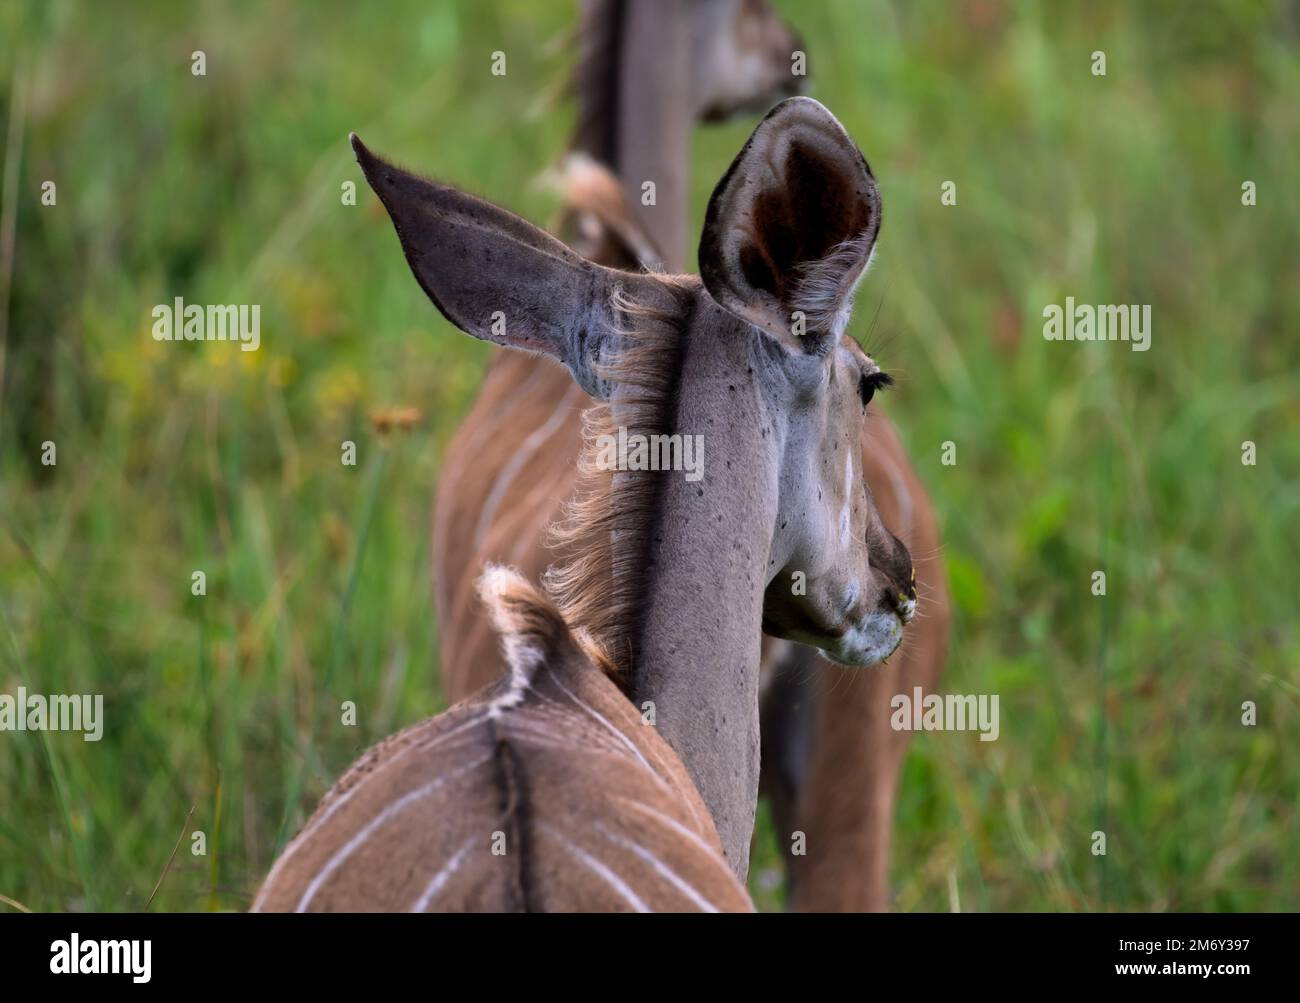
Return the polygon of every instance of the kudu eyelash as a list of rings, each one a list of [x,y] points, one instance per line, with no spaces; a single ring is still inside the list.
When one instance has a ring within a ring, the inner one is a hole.
[[[864,406],[870,403],[876,391],[886,389],[894,384],[894,378],[884,371],[876,371],[862,376],[859,386],[859,390]]]

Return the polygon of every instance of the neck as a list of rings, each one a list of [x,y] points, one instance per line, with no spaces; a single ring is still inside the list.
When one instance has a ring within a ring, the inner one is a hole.
[[[679,755],[711,813],[731,866],[744,879],[757,799],[759,763],[758,680],[763,596],[771,563],[777,504],[777,458],[781,431],[764,404],[753,375],[763,362],[748,356],[756,342],[738,329],[721,331],[715,322],[693,336],[687,312],[695,279],[656,282],[669,296],[658,308],[624,299],[619,308],[633,325],[617,358],[603,369],[616,388],[610,404],[590,419],[584,477],[566,521],[553,529],[553,544],[563,556],[548,573],[548,586],[560,601],[566,619],[605,654],[601,659],[639,710],[652,702],[655,727]],[[592,446],[621,427],[629,433],[703,435],[703,477],[688,482],[683,471],[608,472],[595,463]],[[716,306],[695,296],[696,308],[722,313]]]
[[[689,138],[694,117],[690,94],[690,41],[687,14],[682,0],[605,0],[590,7],[577,79],[579,126],[573,145],[609,168],[620,180],[637,219],[662,254],[664,268],[671,273],[686,270]],[[644,205],[643,184],[649,180],[655,187],[654,205]]]
[[[679,400],[716,402],[721,406],[679,411],[679,433],[705,435],[704,479],[691,483],[678,473],[666,475],[647,548],[643,603],[633,646],[637,658],[629,689],[637,707],[653,702],[658,731],[679,754],[711,812],[730,863],[742,881],[746,875],[758,793],[759,769],[758,684],[762,611],[777,504],[775,447],[760,397],[752,382],[718,394],[717,369],[689,364],[682,372],[699,374],[681,382]],[[736,338],[728,350],[745,355],[747,339]],[[743,357],[729,372],[744,372],[747,362]]]

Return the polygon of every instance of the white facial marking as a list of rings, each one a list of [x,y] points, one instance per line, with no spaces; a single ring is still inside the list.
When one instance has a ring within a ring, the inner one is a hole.
[[[850,517],[854,476],[853,474],[852,455],[849,451],[846,455],[845,470],[845,485],[844,502],[840,516],[840,532],[841,538],[840,543],[842,548],[848,548],[850,541]]]
[[[901,642],[903,634],[903,624],[898,615],[882,610],[875,610],[857,624],[851,627],[831,646],[824,649],[825,655],[831,660],[840,664],[855,666],[868,666],[878,664],[893,653]]]

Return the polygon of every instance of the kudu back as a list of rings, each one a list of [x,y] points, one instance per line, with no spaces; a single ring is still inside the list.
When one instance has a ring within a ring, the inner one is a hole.
[[[676,754],[640,716],[571,632],[551,601],[514,572],[494,567],[484,574],[479,590],[500,638],[509,674],[474,698],[389,738],[367,752],[336,784],[274,866],[253,906],[254,911],[524,912],[609,911],[750,911],[753,904],[727,864],[710,817]]]

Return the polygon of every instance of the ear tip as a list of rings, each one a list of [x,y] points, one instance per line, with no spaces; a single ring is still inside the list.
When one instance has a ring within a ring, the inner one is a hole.
[[[816,99],[808,95],[799,94],[801,95],[793,95],[785,98],[775,107],[802,107],[826,110],[826,106]]]
[[[760,124],[760,128],[767,125],[768,129],[802,123],[820,131],[826,131],[847,136],[847,131],[834,113],[825,105],[814,98],[804,95],[797,95],[785,99],[775,106]]]
[[[784,115],[794,113],[799,113],[834,118],[833,113],[820,101],[807,95],[795,95],[786,98],[773,107],[768,116]]]
[[[395,174],[398,174],[390,164],[377,155],[366,146],[354,131],[349,134],[349,140],[356,160],[368,184],[383,198],[385,190],[390,190],[395,186],[396,180]]]

